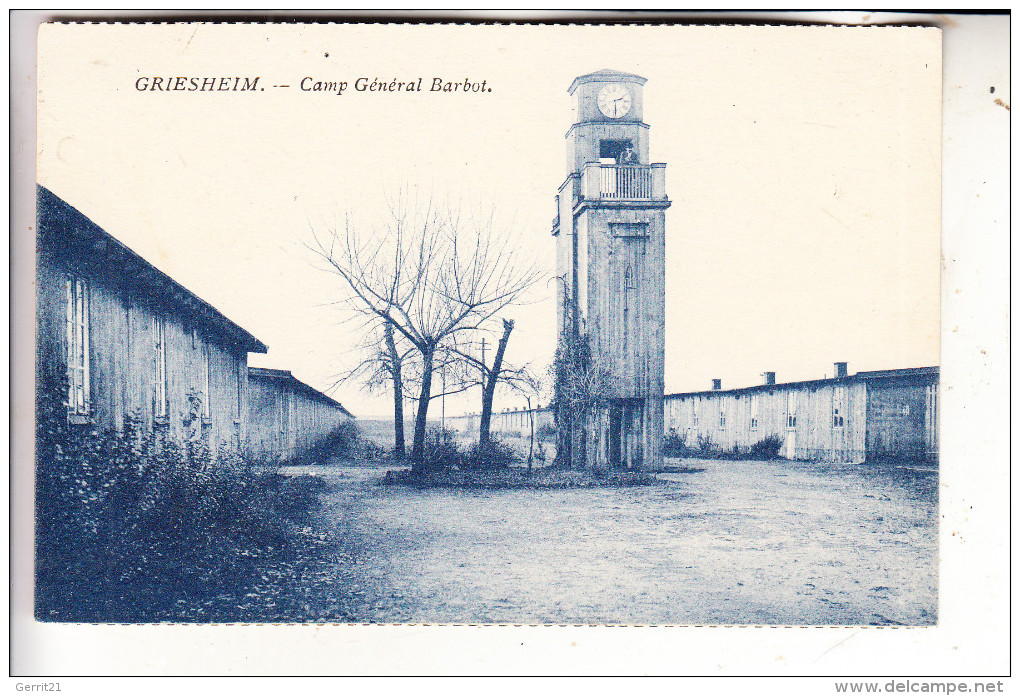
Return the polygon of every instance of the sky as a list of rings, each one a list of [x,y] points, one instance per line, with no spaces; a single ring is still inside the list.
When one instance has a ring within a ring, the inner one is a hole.
[[[350,212],[367,230],[400,188],[494,209],[525,255],[552,277],[556,257],[550,230],[557,188],[566,176],[564,135],[573,121],[567,88],[575,76],[606,68],[642,74],[652,161],[667,163],[666,272],[666,392],[706,389],[715,377],[727,388],[755,384],[768,369],[782,382],[831,376],[834,361],[847,361],[851,372],[939,364],[940,34],[934,29],[785,27],[616,27],[139,25],[48,25],[39,36],[38,181],[269,346],[268,355],[251,355],[251,364],[286,369],[321,390],[358,359],[354,331],[335,301],[344,295],[338,278],[317,270],[306,243]],[[516,319],[507,359],[544,373],[555,344],[553,285],[543,283],[508,318]],[[486,81],[492,92],[456,93],[301,92],[299,85],[306,76],[316,81],[403,80]],[[259,76],[264,92],[154,92],[135,89],[139,76]],[[389,396],[365,394],[352,382],[330,392],[361,418],[391,414]],[[447,415],[480,408],[476,389],[446,403]],[[522,399],[497,395],[496,409],[520,405]]]

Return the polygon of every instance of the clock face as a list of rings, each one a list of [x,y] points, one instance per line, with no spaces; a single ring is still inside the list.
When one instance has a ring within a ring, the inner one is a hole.
[[[611,84],[602,88],[598,94],[597,99],[597,104],[600,110],[606,117],[617,119],[626,115],[629,111],[631,107],[632,101],[631,95],[628,89],[622,85],[616,84]]]

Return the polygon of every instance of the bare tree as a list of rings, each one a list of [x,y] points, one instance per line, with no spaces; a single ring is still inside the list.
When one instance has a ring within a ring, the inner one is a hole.
[[[435,205],[431,200],[419,207],[402,196],[390,206],[385,223],[367,232],[359,230],[348,215],[342,225],[322,234],[311,231],[315,243],[308,246],[342,282],[346,291],[345,301],[357,317],[386,324],[415,349],[420,372],[414,435],[411,456],[413,471],[423,473],[423,445],[436,358],[461,333],[477,329],[511,305],[521,301],[523,294],[541,278],[537,267],[518,258],[507,231],[496,229],[493,215],[466,215],[457,207]]]
[[[533,374],[529,373],[518,387],[526,400],[529,418],[529,449],[527,458],[528,476],[532,474],[533,466],[535,431],[535,411],[539,405],[539,399],[542,386],[541,381]],[[532,396],[535,396],[535,403],[532,402]]]
[[[350,351],[362,358],[352,367],[336,377],[330,388],[335,388],[341,384],[356,381],[369,393],[389,392],[393,394],[394,412],[394,432],[395,440],[394,453],[397,458],[403,459],[405,455],[404,402],[409,396],[405,389],[405,365],[415,351],[406,342],[394,337],[393,328],[389,323],[377,321],[373,323],[363,324],[362,340]]]
[[[405,455],[404,419],[403,410],[403,391],[402,368],[404,357],[397,349],[394,338],[392,324],[386,322],[383,326],[386,359],[384,364],[393,384],[395,442],[394,453],[397,458],[402,459]]]
[[[515,391],[525,394],[533,392],[536,379],[527,366],[517,367],[505,362],[506,347],[515,324],[513,320],[502,319],[503,332],[498,341],[494,357],[491,365],[486,362],[484,353],[464,345],[458,345],[455,349],[458,355],[462,357],[467,374],[460,376],[462,380],[482,387],[482,402],[479,431],[479,446],[483,447],[490,442],[492,409],[496,387],[501,383],[505,384]]]

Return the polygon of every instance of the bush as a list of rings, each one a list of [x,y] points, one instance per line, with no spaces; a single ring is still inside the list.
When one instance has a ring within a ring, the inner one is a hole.
[[[703,454],[708,454],[714,452],[715,448],[710,435],[706,435],[698,434],[697,436],[698,450]]]
[[[432,428],[427,429],[423,444],[423,463],[426,470],[431,471],[451,468],[462,465],[463,455],[458,446],[455,439],[456,433],[450,429]]]
[[[303,452],[294,457],[291,463],[324,464],[331,458],[350,459],[361,456],[365,443],[361,435],[359,426],[355,420],[347,420],[340,424],[332,431]]]
[[[547,458],[547,453],[545,447],[541,441],[541,440],[536,439],[534,446],[533,457],[534,461],[546,462]]]
[[[696,447],[689,447],[686,442],[686,435],[681,435],[672,429],[664,435],[663,446],[663,452],[665,457],[694,457],[710,459],[774,459],[779,457],[779,452],[782,447],[783,439],[777,435],[771,435],[755,443],[748,449],[742,449],[735,443],[729,451],[713,443],[711,436],[706,434],[698,434]]]
[[[372,461],[376,461],[384,459],[390,452],[372,440],[366,439],[361,442],[361,455],[365,460]]]
[[[179,444],[160,431],[144,432],[129,418],[121,433],[68,424],[64,403],[42,387],[37,397],[36,468],[36,617],[41,620],[82,621],[150,621],[180,616],[181,605],[192,610],[215,596],[232,593],[251,582],[259,565],[292,552],[289,533],[294,520],[308,514],[314,494],[309,490],[288,490],[274,470],[266,471],[238,453],[224,449],[214,453],[201,443]]]
[[[783,439],[777,435],[771,435],[758,441],[751,446],[750,451],[752,458],[759,459],[775,459],[779,457],[779,452],[783,444]]]
[[[686,445],[686,434],[680,434],[674,429],[670,429],[668,433],[664,436],[663,445],[663,455],[669,457],[680,457],[684,456],[688,453],[688,449]]]
[[[556,436],[557,432],[556,426],[551,423],[546,423],[536,427],[536,437],[541,438],[552,438]]]
[[[489,442],[484,445],[476,443],[472,445],[464,455],[462,466],[466,468],[477,469],[496,469],[509,467],[517,458],[517,454],[512,446],[495,438],[490,438]]]

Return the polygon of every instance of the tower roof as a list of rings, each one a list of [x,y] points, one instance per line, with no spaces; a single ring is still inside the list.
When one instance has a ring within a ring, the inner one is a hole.
[[[572,94],[579,85],[591,82],[630,82],[644,85],[647,81],[647,79],[636,74],[607,69],[603,69],[580,76],[574,79],[569,88],[567,93]]]

